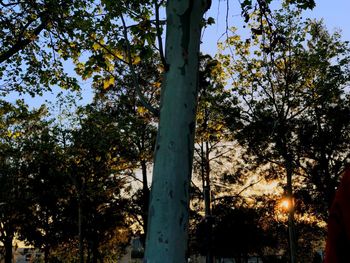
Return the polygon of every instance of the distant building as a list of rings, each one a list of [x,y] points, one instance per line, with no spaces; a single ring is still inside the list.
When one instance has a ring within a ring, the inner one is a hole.
[[[13,250],[13,262],[16,263],[31,263],[42,262],[43,256],[43,252],[42,254],[39,250],[32,248],[18,248],[14,247]],[[4,263],[4,251],[3,247],[0,247],[0,263]]]

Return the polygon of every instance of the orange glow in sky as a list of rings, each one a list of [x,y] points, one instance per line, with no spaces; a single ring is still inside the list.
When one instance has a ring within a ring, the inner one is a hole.
[[[287,198],[283,198],[280,202],[279,207],[280,205],[280,208],[284,211],[289,211],[292,205],[292,201],[291,200]]]

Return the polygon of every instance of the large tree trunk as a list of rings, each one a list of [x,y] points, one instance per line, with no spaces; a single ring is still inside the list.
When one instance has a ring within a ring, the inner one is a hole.
[[[212,246],[212,236],[213,220],[211,212],[211,196],[210,177],[210,173],[209,142],[202,142],[201,149],[201,166],[202,180],[203,196],[205,212],[206,234],[205,232],[206,248],[206,263],[213,263]]]
[[[155,154],[152,187],[151,191],[148,226],[148,232],[146,242],[145,263],[181,263],[186,262],[187,238],[189,207],[189,188],[191,176],[194,140],[196,105],[198,90],[198,62],[201,27],[204,12],[209,6],[209,0],[167,0],[166,68],[165,79],[162,88],[160,118]]]
[[[287,130],[288,129],[284,122],[284,120],[280,120],[280,129],[277,138],[277,147],[280,154],[283,158],[285,171],[286,171],[286,177],[287,181],[286,184],[285,193],[286,197],[290,203],[288,210],[288,239],[289,247],[290,263],[296,263],[297,249],[297,243],[295,228],[295,220],[294,216],[295,212],[295,207],[293,195],[294,195],[293,190],[293,182],[294,164],[292,155],[288,148],[288,139],[286,138]]]
[[[91,262],[93,263],[97,263],[99,258],[98,242],[97,241],[95,237],[94,240],[92,242],[92,260]]]
[[[143,209],[142,213],[143,225],[144,234],[142,238],[141,239],[143,247],[145,244],[145,236],[147,235],[148,217],[149,199],[150,191],[148,185],[147,172],[147,168],[146,161],[142,160],[141,163],[142,174],[143,182],[143,188],[142,192],[143,196]]]
[[[292,263],[296,263],[297,248],[296,243],[295,222],[294,214],[295,212],[295,207],[293,196],[293,186],[292,181],[293,169],[292,162],[288,159],[286,159],[285,164],[285,166],[287,177],[286,193],[287,197],[290,202],[290,206],[288,212],[288,234],[289,238],[290,256],[290,262]]]
[[[78,198],[78,230],[79,248],[79,261],[80,263],[84,263],[84,248],[83,241],[84,241],[82,233],[82,207],[81,196],[79,193]]]
[[[44,262],[47,263],[49,262],[49,246],[47,245],[45,245],[44,250]]]
[[[12,263],[13,254],[12,251],[12,245],[13,237],[11,236],[7,236],[4,241],[5,255],[5,263]]]

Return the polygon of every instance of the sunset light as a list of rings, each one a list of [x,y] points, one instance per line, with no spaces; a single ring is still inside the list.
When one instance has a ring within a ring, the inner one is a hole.
[[[293,203],[291,199],[286,197],[285,197],[281,199],[278,206],[279,206],[279,207],[282,211],[287,212],[292,208]]]
[[[325,263],[350,262],[349,244],[350,236],[350,37],[349,15],[350,0],[329,1],[315,0],[215,0],[131,0],[119,1],[69,0],[0,0],[0,263],[49,262],[63,263],[114,262],[122,263],[139,262],[166,263],[211,262],[250,262]]]

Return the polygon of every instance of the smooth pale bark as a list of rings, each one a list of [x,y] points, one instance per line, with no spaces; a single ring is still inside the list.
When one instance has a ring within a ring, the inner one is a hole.
[[[148,227],[144,262],[151,263],[180,263],[187,262],[186,256],[188,233],[189,197],[189,189],[191,176],[194,142],[196,108],[198,91],[198,62],[201,28],[203,15],[211,3],[207,0],[167,0],[167,26],[165,59],[167,64],[164,82],[162,88],[160,111],[160,120],[155,151],[152,186],[150,200]]]

